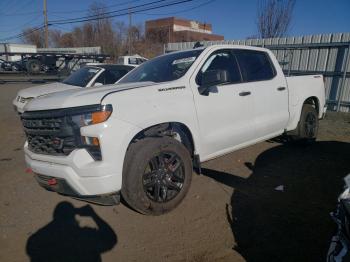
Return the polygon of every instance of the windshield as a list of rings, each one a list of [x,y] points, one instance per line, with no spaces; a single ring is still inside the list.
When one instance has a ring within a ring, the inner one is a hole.
[[[81,68],[72,74],[64,80],[63,79],[63,83],[70,85],[83,87],[87,87],[86,86],[97,73],[101,70],[100,68],[92,67],[84,66],[86,67]]]
[[[204,49],[199,49],[182,52],[170,54],[158,57],[148,61],[142,64],[137,68],[132,71],[123,78],[119,83],[123,83],[140,82],[149,81],[158,83],[159,82],[163,82],[172,81],[178,79],[184,75],[193,63],[203,50]]]

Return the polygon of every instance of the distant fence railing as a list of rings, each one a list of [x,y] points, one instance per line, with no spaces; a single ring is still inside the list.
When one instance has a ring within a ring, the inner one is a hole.
[[[269,49],[275,54],[283,69],[286,75],[322,74],[325,78],[326,96],[329,109],[335,111],[350,112],[350,33],[338,33],[334,34],[323,34],[295,37],[260,39],[211,41],[201,42],[204,46],[220,44],[247,45],[264,47]],[[171,43],[164,45],[165,52],[169,52],[179,50],[192,49],[196,42],[184,42],[180,43]]]

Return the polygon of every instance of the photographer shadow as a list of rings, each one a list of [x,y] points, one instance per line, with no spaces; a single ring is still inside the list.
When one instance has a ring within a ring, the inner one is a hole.
[[[76,208],[69,202],[64,201],[57,204],[53,214],[53,221],[52,221],[29,237],[26,247],[26,251],[32,262],[48,261],[101,261],[101,254],[113,248],[117,242],[117,236],[111,227],[101,218],[97,215],[89,204],[81,208]],[[87,217],[91,217],[97,225],[97,229],[89,227],[81,227],[75,217],[76,215]]]
[[[220,171],[209,169],[203,169],[201,173],[235,189],[230,202],[226,207],[227,217],[235,240],[234,249],[238,252],[248,261],[320,261],[325,260],[330,241],[336,227],[328,213],[336,209],[338,195],[342,192],[344,185],[343,177],[350,173],[350,143],[331,141],[320,141],[308,146],[303,146],[292,144],[282,144],[262,152],[256,159],[254,163],[244,163],[252,172],[249,178],[245,179]]]

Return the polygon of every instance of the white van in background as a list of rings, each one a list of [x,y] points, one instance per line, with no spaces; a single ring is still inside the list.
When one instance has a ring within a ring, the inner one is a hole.
[[[138,66],[144,62],[148,61],[148,59],[137,54],[136,55],[128,56],[120,56],[117,61],[117,64],[124,65]]]

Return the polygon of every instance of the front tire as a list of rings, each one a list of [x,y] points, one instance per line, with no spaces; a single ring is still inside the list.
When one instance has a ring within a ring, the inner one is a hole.
[[[173,209],[183,200],[189,189],[192,177],[192,163],[190,154],[186,147],[175,139],[168,137],[153,137],[151,138],[146,138],[131,144],[127,152],[124,164],[123,175],[122,196],[130,206],[141,213],[149,215],[159,215],[168,212]]]

